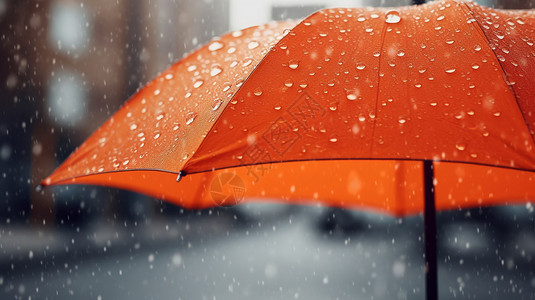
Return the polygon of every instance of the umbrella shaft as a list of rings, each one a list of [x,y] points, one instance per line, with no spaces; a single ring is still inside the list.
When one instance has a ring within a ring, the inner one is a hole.
[[[424,214],[425,263],[426,279],[426,300],[438,299],[437,255],[436,236],[436,218],[435,201],[434,178],[433,162],[429,160],[424,160],[424,191],[425,195]]]

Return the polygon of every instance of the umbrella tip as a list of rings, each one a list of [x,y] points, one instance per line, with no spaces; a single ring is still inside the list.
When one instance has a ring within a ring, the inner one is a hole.
[[[412,3],[414,5],[419,5],[424,4],[427,2],[424,0],[412,0],[411,4]]]
[[[180,171],[177,176],[176,181],[177,182],[179,182],[182,178],[182,177],[186,176],[187,173],[184,171]]]

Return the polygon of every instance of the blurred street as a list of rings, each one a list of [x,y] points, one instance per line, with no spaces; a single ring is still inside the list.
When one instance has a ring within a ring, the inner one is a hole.
[[[378,215],[313,207],[287,207],[280,205],[250,205],[243,207],[184,213],[178,218],[137,224],[96,222],[81,231],[33,232],[27,229],[3,228],[0,239],[2,272],[0,287],[5,299],[423,299],[424,281],[422,227],[422,217],[396,219]],[[535,233],[524,228],[514,229],[502,241],[488,239],[492,223],[483,223],[474,218],[466,218],[462,223],[452,218],[452,212],[439,215],[442,231],[439,235],[439,289],[441,299],[504,299],[512,294],[517,299],[532,299],[535,294]],[[516,216],[526,217],[525,213]]]

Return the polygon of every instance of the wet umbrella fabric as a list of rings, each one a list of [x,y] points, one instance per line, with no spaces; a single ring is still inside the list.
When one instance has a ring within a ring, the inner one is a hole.
[[[136,94],[64,162],[43,184],[98,184],[133,190],[164,199],[188,208],[202,208],[222,204],[270,199],[290,203],[322,203],[335,206],[373,209],[401,216],[423,212],[425,195],[435,198],[432,204],[439,210],[524,202],[535,197],[535,86],[534,13],[530,11],[497,11],[468,2],[447,0],[393,10],[381,9],[329,9],[318,12],[300,22],[274,23],[228,34],[199,49],[165,71]]]

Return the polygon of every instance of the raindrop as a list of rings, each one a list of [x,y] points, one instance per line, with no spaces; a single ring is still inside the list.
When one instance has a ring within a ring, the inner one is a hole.
[[[213,42],[208,46],[208,50],[213,51],[219,50],[219,49],[223,48],[224,44],[218,41],[215,41]]]
[[[198,68],[194,65],[190,65],[189,67],[188,65],[187,71],[191,72],[197,69]]]
[[[191,112],[186,115],[186,125],[190,125],[194,121],[197,116],[197,114],[193,112]]]
[[[288,68],[294,69],[294,70],[298,68],[299,62],[300,61],[295,60],[291,60],[293,61],[290,61],[288,66],[290,67]]]
[[[454,42],[454,40],[447,40],[445,43],[449,45],[453,44]]]
[[[476,52],[481,50],[483,48],[479,45],[475,45],[474,48],[474,49]]]
[[[399,23],[401,19],[401,18],[398,11],[392,10],[388,12],[387,11],[386,18],[386,23],[392,24]]]
[[[256,41],[252,41],[248,43],[248,47],[251,51],[252,50],[258,47],[259,45],[260,44]]]
[[[136,124],[132,124],[130,127],[130,130],[134,130],[137,129],[137,125]]]
[[[362,16],[358,18],[357,21],[362,22],[366,20],[364,16],[363,18]]]
[[[451,69],[446,69],[445,71],[446,73],[450,73],[450,74],[455,72],[456,69],[454,68],[449,68]]]
[[[405,55],[405,52],[401,50],[399,52],[398,50],[397,56],[402,57]]]
[[[204,81],[202,80],[198,80],[194,83],[193,87],[196,88],[198,88],[203,85]]]
[[[366,66],[364,64],[360,63],[358,63],[356,67],[358,70],[362,70],[365,69]]]
[[[329,141],[334,143],[338,141],[338,139],[336,138],[331,138]]]
[[[158,121],[164,118],[164,114],[162,114],[164,113],[160,114],[156,117],[156,121],[157,119]]]
[[[462,143],[458,143],[457,142],[456,147],[459,151],[464,151],[466,148],[466,144]]]
[[[293,82],[292,81],[288,79],[288,80],[285,81],[284,84],[286,87],[291,87],[293,86]]]
[[[157,139],[162,135],[160,133],[156,133],[153,138],[156,139]]]
[[[215,76],[221,73],[222,72],[222,68],[220,66],[216,65],[212,67],[210,74],[211,76]]]
[[[169,80],[173,78],[173,74],[166,74],[165,77],[165,79]]]
[[[358,94],[359,94],[358,90],[349,90],[347,91],[346,92],[346,98],[349,100],[356,100],[358,98]]]
[[[245,60],[245,61],[242,66],[244,67],[248,66],[252,63],[252,59],[248,58],[250,59]]]
[[[443,20],[445,18],[444,15],[442,15],[438,17],[437,20],[438,21]]]
[[[306,88],[308,84],[307,83],[306,81],[301,81],[299,85],[301,88]]]
[[[273,108],[276,110],[281,110],[281,106],[277,106]]]
[[[479,69],[480,66],[476,64],[475,64],[473,65],[472,66],[472,67],[474,70]]]
[[[255,96],[260,96],[262,95],[262,91],[260,87],[259,87],[255,89],[253,93]]]
[[[218,98],[217,98],[215,99],[214,99],[211,107],[212,109],[212,111],[215,111],[221,106],[222,102],[224,101]]]
[[[161,91],[158,89],[154,91],[154,95],[156,96],[160,94]]]
[[[398,120],[399,123],[402,124],[406,123],[406,120],[401,118],[401,119]]]
[[[179,123],[178,125],[177,123],[173,128],[174,131],[177,131],[180,127]]]
[[[232,36],[235,37],[239,37],[243,35],[243,32],[241,31],[234,31],[233,33],[232,31]]]

